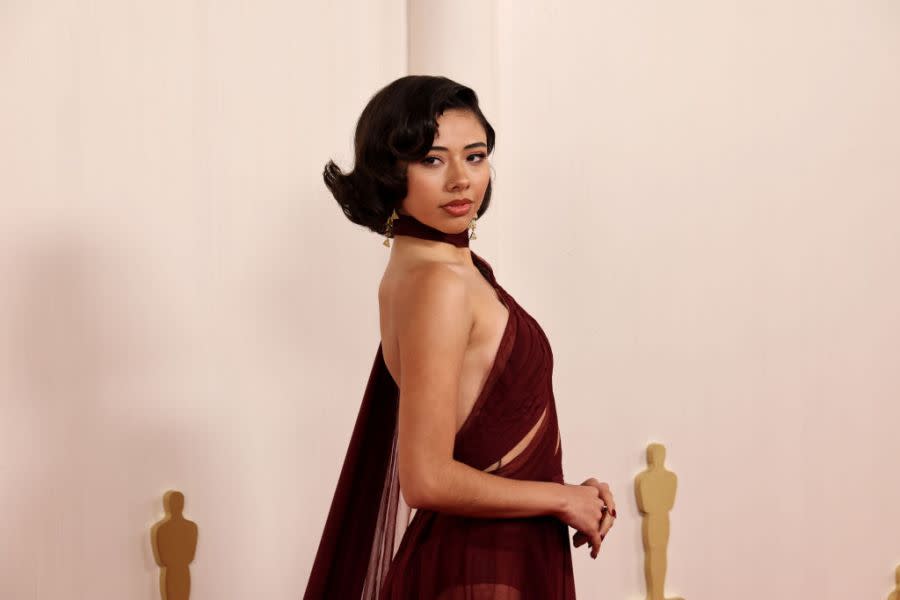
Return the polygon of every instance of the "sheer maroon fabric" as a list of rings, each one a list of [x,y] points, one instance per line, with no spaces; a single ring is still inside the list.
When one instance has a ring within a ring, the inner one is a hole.
[[[410,511],[400,493],[397,474],[396,432],[399,391],[387,369],[379,345],[304,598],[308,600],[325,599],[399,600],[414,599],[457,600],[573,600],[575,596],[568,525],[551,516],[507,519],[469,517],[426,510]],[[552,382],[553,355],[541,326],[497,283],[490,265],[472,251],[473,261],[510,311],[493,365],[471,412],[455,437],[454,458],[475,468],[513,479],[563,482],[562,453]],[[511,453],[509,462],[496,463]]]

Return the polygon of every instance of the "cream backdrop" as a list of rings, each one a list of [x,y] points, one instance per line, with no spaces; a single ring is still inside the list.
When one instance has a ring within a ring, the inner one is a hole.
[[[567,481],[594,476],[610,483],[619,504],[619,521],[594,562],[585,548],[573,550],[579,598],[637,600],[643,593],[640,523],[632,486],[649,441],[663,442],[680,483],[672,518],[667,591],[691,599],[886,598],[900,557],[900,277],[900,6],[887,0],[685,2],[381,1],[373,2],[5,1],[0,6],[0,332],[0,535],[0,596],[5,600],[158,598],[148,529],[163,516],[162,494],[171,487],[185,493],[185,516],[200,525],[192,599],[298,598],[302,595],[378,340],[376,287],[388,254],[379,237],[347,222],[321,182],[326,159],[352,167],[352,126],[375,90],[406,73],[444,74],[476,88],[497,134],[495,200],[472,245],[492,263],[502,284],[540,321],[552,341]]]

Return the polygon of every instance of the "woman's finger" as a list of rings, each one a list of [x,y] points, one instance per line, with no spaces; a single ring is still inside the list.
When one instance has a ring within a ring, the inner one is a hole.
[[[599,552],[602,540],[599,533],[597,535],[592,537],[592,551],[591,555],[595,560]]]
[[[576,547],[579,547],[584,544],[590,542],[594,534],[590,534],[582,531],[577,531],[573,536],[573,542]],[[598,531],[599,534],[599,528]]]
[[[601,541],[604,539],[614,524],[614,519],[606,516],[600,521],[599,533]],[[579,531],[573,535],[573,544],[576,548],[588,542],[591,538],[583,532]]]
[[[616,519],[612,518],[608,513],[604,517],[600,522],[600,532],[601,536],[605,538],[606,535],[612,527]]]
[[[610,490],[608,484],[605,482],[601,482],[594,478],[589,478],[582,483],[581,485],[591,486],[598,490],[598,495],[602,500],[614,517],[616,517],[614,496]]]
[[[614,517],[616,516],[615,507],[615,503],[614,498],[612,492],[607,488],[603,489],[599,489],[599,496],[607,507],[609,513]]]

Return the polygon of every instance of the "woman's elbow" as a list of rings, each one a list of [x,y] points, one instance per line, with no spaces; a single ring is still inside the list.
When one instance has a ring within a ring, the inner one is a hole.
[[[437,494],[435,478],[431,475],[424,473],[404,473],[401,468],[399,477],[400,489],[401,493],[406,504],[412,508],[419,509],[431,509],[435,504]]]

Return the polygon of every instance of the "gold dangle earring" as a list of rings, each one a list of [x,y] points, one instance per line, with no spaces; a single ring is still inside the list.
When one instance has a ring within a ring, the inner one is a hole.
[[[392,227],[393,221],[399,217],[395,208],[391,215],[388,219],[386,223],[386,227],[385,238],[383,245],[390,248],[390,240],[393,236]]]
[[[474,217],[470,223],[470,234],[469,238],[470,240],[475,239],[477,239],[475,233],[476,221],[478,217],[476,217],[478,216]]]

